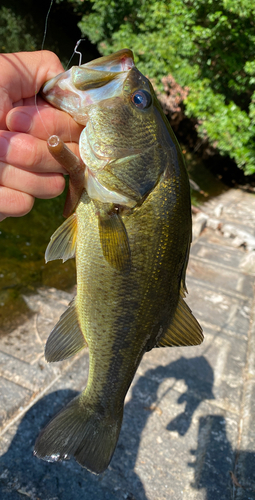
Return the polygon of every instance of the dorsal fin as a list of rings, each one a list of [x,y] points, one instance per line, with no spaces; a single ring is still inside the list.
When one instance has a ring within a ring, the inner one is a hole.
[[[48,245],[46,249],[45,256],[46,263],[53,260],[60,259],[64,262],[69,259],[75,256],[76,245],[77,227],[77,219],[76,214],[72,214],[53,234]]]
[[[203,340],[203,335],[201,327],[193,315],[190,309],[181,296],[180,296],[176,311],[171,324],[167,330],[158,341],[155,347],[176,346],[188,346],[199,345]]]
[[[61,316],[58,322],[51,332],[45,347],[45,359],[49,362],[59,361],[72,356],[88,345],[79,325],[76,307],[76,301],[74,298],[68,308]]]

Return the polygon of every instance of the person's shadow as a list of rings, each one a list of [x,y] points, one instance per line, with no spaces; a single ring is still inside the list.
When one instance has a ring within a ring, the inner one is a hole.
[[[191,454],[195,456],[196,461],[188,465],[194,469],[194,480],[191,486],[198,491],[204,489],[206,493],[205,500],[213,500],[217,499],[224,500],[236,499],[245,500],[255,500],[255,453],[243,450],[233,450],[227,436],[226,427],[226,421],[223,416],[210,414],[199,419],[199,423],[198,442],[196,450],[191,450]],[[238,479],[241,475],[241,480]]]
[[[166,366],[147,370],[144,376],[140,376],[132,390],[132,397],[125,407],[123,424],[118,445],[111,463],[107,471],[100,476],[96,476],[83,469],[72,460],[65,462],[50,464],[37,459],[32,454],[33,446],[39,431],[60,408],[77,394],[70,390],[54,392],[44,397],[33,406],[26,414],[22,420],[7,452],[0,457],[0,498],[8,500],[20,500],[22,494],[34,500],[71,500],[77,500],[83,498],[87,500],[118,500],[122,499],[131,500],[146,500],[147,498],[143,485],[135,469],[142,433],[153,410],[159,403],[158,390],[161,383],[170,377],[175,380],[174,384],[179,380],[184,380],[187,388],[186,392],[179,397],[178,404],[186,403],[185,409],[167,425],[168,432],[175,431],[181,436],[185,435],[191,424],[194,412],[202,401],[214,398],[212,390],[214,378],[212,368],[203,356],[187,359],[182,357]],[[191,466],[195,468],[193,488],[199,489],[206,486],[204,478],[197,473],[198,466],[196,463]],[[208,453],[216,453],[217,443],[212,435]],[[226,438],[226,448],[230,454],[231,448]],[[172,385],[161,398],[171,391]],[[214,464],[217,470],[218,465],[213,456]],[[214,496],[208,496],[208,500],[213,500]]]

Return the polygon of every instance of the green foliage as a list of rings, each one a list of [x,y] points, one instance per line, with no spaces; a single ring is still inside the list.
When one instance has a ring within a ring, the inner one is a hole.
[[[197,118],[199,135],[206,138],[224,154],[229,155],[248,174],[255,172],[255,153],[254,149],[255,121],[255,0],[84,0],[55,0],[50,14],[45,47],[56,51],[64,63],[68,60],[79,34],[75,33],[73,42],[69,36],[77,21],[81,19],[79,26],[83,35],[88,36],[92,43],[97,44],[99,50],[103,55],[127,46],[134,51],[137,64],[142,72],[157,82],[158,87],[162,89],[161,78],[170,73],[180,85],[189,87],[189,94],[185,101],[187,116]],[[42,0],[38,3],[31,0],[2,0],[0,11],[0,48],[2,52],[40,49],[43,36],[45,19],[50,0]],[[75,19],[71,14],[75,11]]]
[[[10,52],[14,52],[26,50],[35,50],[36,44],[36,40],[31,34],[27,32],[27,19],[17,14],[17,15],[9,8],[2,6],[0,9],[0,51],[5,53]]]
[[[54,1],[49,14],[47,25],[45,41],[44,36],[46,18],[50,4],[50,0],[40,0],[38,3],[33,0],[1,0],[0,13],[0,52],[12,52],[38,50],[42,49],[42,43],[44,39],[44,48],[56,52],[65,66],[72,54],[72,50],[80,36],[80,31],[77,26],[77,23],[80,18],[74,13],[76,2],[71,3],[67,0]]]
[[[79,25],[83,34],[88,36],[92,42],[98,44],[99,51],[104,54],[126,47],[133,49],[140,70],[151,78],[155,78],[159,86],[162,77],[170,73],[183,86],[188,86],[190,90],[185,102],[187,115],[195,117],[198,121],[199,135],[208,137],[211,143],[218,146],[219,152],[230,155],[247,174],[255,171],[255,148],[254,144],[255,126],[255,25],[254,21],[255,7],[255,0],[178,0],[96,0],[90,0],[91,3],[75,0],[76,9],[83,15]]]

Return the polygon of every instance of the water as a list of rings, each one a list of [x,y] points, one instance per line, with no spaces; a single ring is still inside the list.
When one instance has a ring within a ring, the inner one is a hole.
[[[188,173],[190,177],[200,188],[200,192],[191,189],[191,201],[193,205],[199,205],[204,202],[208,201],[209,198],[217,196],[224,192],[230,189],[206,167],[204,162],[198,155],[191,152],[185,153],[185,157]]]
[[[35,293],[38,287],[46,286],[68,291],[75,285],[75,265],[74,258],[64,263],[60,260],[45,264],[44,254],[51,235],[64,220],[62,213],[66,194],[64,193],[59,197],[53,200],[36,200],[33,210],[25,216],[20,218],[8,218],[0,223],[0,246],[1,250],[0,271],[0,334],[6,333],[16,325],[23,321],[29,313],[22,294]]]

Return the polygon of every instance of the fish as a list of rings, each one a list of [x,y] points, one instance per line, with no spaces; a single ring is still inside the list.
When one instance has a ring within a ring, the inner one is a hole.
[[[191,209],[189,181],[181,149],[167,119],[162,110],[151,83],[135,66],[133,52],[127,48],[79,66],[75,66],[45,83],[42,89],[42,96],[54,106],[70,114],[77,123],[84,125],[79,142],[80,158],[73,154],[57,135],[48,140],[49,151],[69,172],[69,190],[63,214],[68,218],[54,233],[46,250],[46,260],[76,258],[77,294],[50,334],[45,347],[45,357],[48,362],[56,362],[72,356],[84,348],[89,348],[89,374],[86,388],[55,416],[40,433],[35,444],[34,455],[48,461],[64,460],[71,456],[83,467],[96,474],[100,474],[108,467],[117,444],[122,422],[125,396],[144,354],[154,348],[197,345],[203,341],[202,329],[184,300],[187,291],[185,281],[191,241]]]

